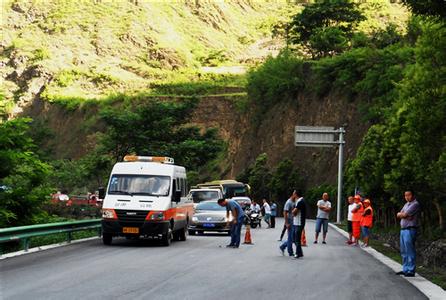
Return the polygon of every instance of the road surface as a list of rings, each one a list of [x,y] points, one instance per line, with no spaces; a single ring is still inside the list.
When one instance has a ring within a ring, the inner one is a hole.
[[[162,247],[150,241],[113,240],[113,246],[105,246],[98,240],[90,241],[7,259],[0,261],[0,299],[147,299],[267,299],[271,300],[290,299],[428,299],[404,279],[360,249],[346,246],[342,236],[330,228],[326,245],[311,243],[315,222],[309,221],[306,227],[308,244],[304,249],[305,258],[297,260],[280,254],[277,241],[283,221],[278,219],[277,229],[251,229],[254,245],[243,245],[238,249],[228,249],[223,246],[230,240],[227,235],[190,236],[186,242],[175,242],[169,247]]]

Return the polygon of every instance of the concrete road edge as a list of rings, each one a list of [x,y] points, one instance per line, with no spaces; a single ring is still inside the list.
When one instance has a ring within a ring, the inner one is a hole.
[[[424,294],[430,299],[435,300],[442,300],[446,299],[446,292],[439,286],[431,282],[417,273],[415,277],[402,277],[405,279],[419,290]],[[370,247],[364,248],[359,248],[371,255],[376,259],[390,268],[394,271],[397,272],[402,270],[402,266],[398,263],[386,256],[369,246]],[[336,224],[329,223],[330,226],[346,238],[348,239],[349,236],[347,232],[335,225]]]
[[[55,248],[62,247],[70,245],[88,241],[92,240],[99,239],[99,237],[90,237],[88,238],[73,240],[69,243],[70,242],[63,242],[55,244],[47,245],[31,248],[27,251],[21,250],[19,251],[2,254],[0,254],[0,260],[19,256],[34,253],[43,251]]]

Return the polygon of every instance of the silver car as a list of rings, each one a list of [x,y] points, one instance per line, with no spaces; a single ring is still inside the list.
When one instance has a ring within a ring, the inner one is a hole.
[[[190,221],[188,227],[188,231],[190,235],[195,235],[196,233],[211,232],[225,232],[230,234],[230,227],[229,222],[232,221],[232,214],[229,218],[226,218],[226,207],[223,207],[218,204],[217,201],[204,201],[197,204],[194,215]]]

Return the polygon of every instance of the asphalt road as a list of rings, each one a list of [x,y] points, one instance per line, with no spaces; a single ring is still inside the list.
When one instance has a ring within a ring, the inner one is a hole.
[[[404,279],[360,249],[346,246],[343,237],[331,228],[328,234],[327,245],[311,243],[315,222],[308,222],[306,228],[309,245],[304,248],[304,259],[295,260],[279,253],[277,239],[280,233],[282,220],[275,229],[252,229],[254,245],[243,245],[238,249],[228,249],[223,246],[230,240],[227,235],[190,236],[186,242],[175,242],[169,247],[161,247],[150,241],[113,240],[113,246],[103,246],[99,240],[91,241],[7,259],[0,261],[0,299],[154,299],[298,299],[428,299]]]

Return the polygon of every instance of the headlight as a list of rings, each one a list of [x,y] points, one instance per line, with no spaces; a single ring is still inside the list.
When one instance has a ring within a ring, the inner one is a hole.
[[[146,218],[146,220],[156,221],[160,221],[164,220],[164,212],[161,211],[159,212],[154,211],[156,212],[149,212]]]
[[[192,219],[193,222],[197,222],[198,220],[199,219],[195,216],[193,216]]]
[[[109,219],[116,220],[117,218],[117,216],[114,210],[115,209],[103,209],[102,212],[102,218],[105,219]]]

